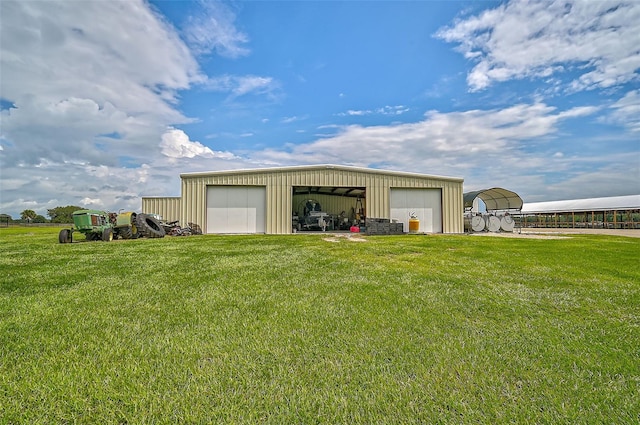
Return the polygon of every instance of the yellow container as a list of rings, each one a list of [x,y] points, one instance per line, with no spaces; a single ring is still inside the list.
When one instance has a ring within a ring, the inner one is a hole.
[[[420,222],[418,218],[415,218],[413,217],[409,219],[409,233],[418,233],[420,225]]]

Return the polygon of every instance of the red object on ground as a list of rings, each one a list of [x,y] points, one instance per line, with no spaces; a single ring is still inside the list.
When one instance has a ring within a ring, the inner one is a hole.
[[[360,233],[360,228],[357,226],[351,226],[350,228],[350,232],[355,233]]]

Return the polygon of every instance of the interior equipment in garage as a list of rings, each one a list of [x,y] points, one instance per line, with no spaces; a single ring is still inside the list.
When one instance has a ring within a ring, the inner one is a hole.
[[[293,186],[293,201],[292,226],[294,231],[347,231],[353,226],[365,226],[365,188],[361,187],[303,186]]]
[[[298,209],[302,208],[303,213],[302,217],[294,216],[294,220],[296,223],[297,230],[319,230],[326,231],[327,229],[332,230],[334,229],[334,218],[327,213],[321,210],[321,204],[317,201],[313,199],[308,199],[301,202],[301,204]]]
[[[356,200],[355,213],[355,220],[360,221],[364,219],[365,215],[362,199],[359,196]]]

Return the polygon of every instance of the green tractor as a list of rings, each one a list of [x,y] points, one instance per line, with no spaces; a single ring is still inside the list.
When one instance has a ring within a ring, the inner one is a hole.
[[[124,239],[133,239],[139,236],[137,228],[137,217],[135,212],[115,213],[109,213],[98,210],[78,210],[73,213],[74,228],[68,229],[62,229],[59,234],[59,243],[71,243],[73,240],[73,232],[79,232],[83,233],[88,241],[102,240],[108,242],[116,238],[120,237]]]

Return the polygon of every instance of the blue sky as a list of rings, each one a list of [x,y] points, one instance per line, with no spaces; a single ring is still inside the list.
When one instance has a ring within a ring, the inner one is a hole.
[[[46,215],[47,209],[71,204],[111,210],[140,208],[140,196],[179,196],[181,172],[331,163],[465,178],[465,191],[500,186],[516,192],[527,202],[638,194],[640,186],[640,1],[500,1],[490,1],[209,2],[201,1],[51,2],[0,1],[0,212],[17,217],[25,208]]]

